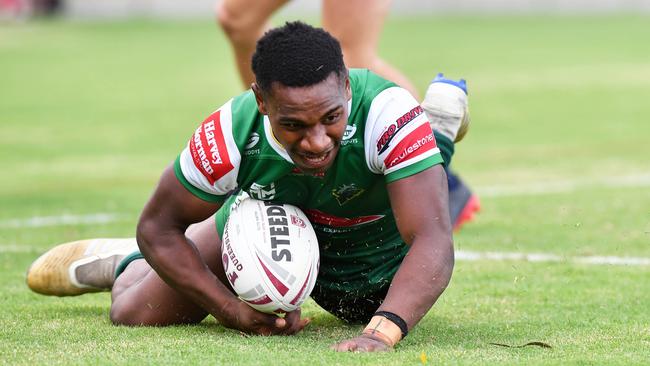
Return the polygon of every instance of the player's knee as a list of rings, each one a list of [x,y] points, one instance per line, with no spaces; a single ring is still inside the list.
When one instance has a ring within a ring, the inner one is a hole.
[[[112,304],[110,311],[110,320],[114,325],[135,326],[139,326],[156,325],[149,322],[141,304],[134,304],[131,302],[121,301],[117,301]]]
[[[216,21],[219,26],[231,41],[235,42],[247,40],[251,38],[256,39],[258,34],[260,25],[256,24],[251,17],[249,17],[245,14],[237,14],[226,9],[223,3],[218,4],[215,10]]]
[[[130,320],[127,311],[121,306],[114,302],[111,307],[109,316],[111,321],[114,325],[134,325]]]

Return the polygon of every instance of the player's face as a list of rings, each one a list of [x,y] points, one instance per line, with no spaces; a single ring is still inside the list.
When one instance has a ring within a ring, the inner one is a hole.
[[[351,96],[349,80],[346,76],[343,80],[333,72],[328,78],[318,84],[306,87],[287,87],[275,82],[272,86],[271,90],[263,96],[254,85],[260,112],[268,116],[274,135],[278,141],[286,150],[296,166],[304,173],[313,174],[323,172],[329,168],[333,163],[339,148],[347,124],[348,108],[348,101]]]

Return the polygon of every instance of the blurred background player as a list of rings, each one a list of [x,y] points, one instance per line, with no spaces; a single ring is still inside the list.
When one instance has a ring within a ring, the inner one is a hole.
[[[340,41],[345,63],[350,68],[367,68],[405,88],[418,100],[422,99],[416,87],[402,72],[379,57],[377,50],[380,34],[390,7],[391,0],[323,0],[322,5],[322,27]],[[251,59],[257,40],[271,27],[269,20],[272,14],[288,2],[288,0],[221,0],[216,7],[216,20],[225,33],[232,46],[236,63],[244,88],[248,88],[255,80],[251,66]],[[451,169],[446,169],[449,186],[449,206],[451,219],[454,229],[458,229],[465,223],[471,220],[480,207],[479,199]],[[437,108],[438,104],[446,102],[437,98],[441,95],[446,95],[443,84],[451,84],[460,88],[467,92],[464,81],[456,82],[439,75],[430,86],[422,103],[424,109],[448,110],[447,105]],[[469,116],[467,110],[459,110],[458,114]],[[455,141],[462,139],[464,133],[459,133]],[[427,113],[430,119],[433,113]]]

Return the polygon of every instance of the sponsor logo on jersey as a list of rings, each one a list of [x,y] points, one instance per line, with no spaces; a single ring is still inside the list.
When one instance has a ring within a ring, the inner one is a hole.
[[[220,111],[217,111],[207,119],[198,127],[189,143],[189,148],[194,164],[208,181],[211,184],[234,169],[229,157],[223,133],[220,124]]]
[[[375,215],[361,216],[350,218],[336,216],[314,209],[305,209],[304,211],[311,223],[321,225],[333,227],[352,227],[365,224],[379,220],[385,217],[384,215]]]
[[[363,193],[365,191],[362,189],[357,187],[355,183],[349,184],[344,184],[332,190],[332,194],[336,199],[341,206]]]
[[[437,147],[433,133],[429,124],[428,123],[420,126],[414,130],[402,140],[400,142],[383,161],[387,168],[390,168],[398,164],[412,159]]]
[[[378,153],[381,154],[389,148],[390,143],[394,137],[401,129],[418,116],[423,113],[422,107],[418,105],[408,112],[399,118],[393,123],[387,127],[378,140],[376,145]]]
[[[253,132],[250,136],[245,146],[245,149],[251,149],[256,146],[260,139],[260,135],[256,132]]]
[[[248,193],[252,197],[259,200],[271,200],[275,198],[276,191],[275,190],[275,185],[273,182],[268,185],[261,185],[257,183],[253,183],[250,188]]]
[[[246,156],[250,156],[255,155],[260,153],[260,149],[252,149],[248,150],[244,150],[244,155]]]
[[[357,129],[356,125],[347,125],[343,136],[342,139],[344,140],[348,140],[353,137]]]
[[[341,146],[345,146],[351,143],[353,144],[358,143],[358,139],[353,137],[355,134],[357,129],[356,125],[347,125],[341,142]]]

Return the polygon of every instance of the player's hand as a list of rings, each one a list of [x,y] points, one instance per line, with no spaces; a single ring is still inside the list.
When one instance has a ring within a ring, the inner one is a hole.
[[[393,348],[378,338],[371,335],[363,334],[354,338],[337,343],[331,346],[330,348],[338,352],[374,352],[389,351],[393,350]]]
[[[300,309],[286,314],[284,318],[279,317],[276,315],[263,313],[254,309],[241,300],[238,299],[227,307],[225,316],[219,319],[220,323],[226,327],[239,330],[245,333],[259,335],[292,335],[298,333],[309,323],[310,319],[300,319]]]
[[[285,331],[281,334],[288,335],[292,335],[296,334],[302,330],[311,322],[311,318],[301,318],[301,309],[299,308],[294,311],[285,314],[284,318],[282,319],[286,321]]]

